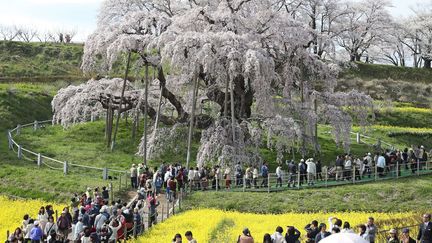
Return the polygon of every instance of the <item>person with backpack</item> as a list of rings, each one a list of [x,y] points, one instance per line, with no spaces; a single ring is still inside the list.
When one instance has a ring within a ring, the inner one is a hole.
[[[110,241],[111,236],[113,233],[113,231],[109,225],[109,221],[107,220],[100,229],[101,230],[97,231],[98,237],[99,238],[101,242],[105,243],[109,243]]]

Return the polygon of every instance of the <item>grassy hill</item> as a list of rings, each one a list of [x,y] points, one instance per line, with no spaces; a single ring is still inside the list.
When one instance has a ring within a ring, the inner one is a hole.
[[[82,73],[79,69],[83,52],[83,44],[40,43],[37,42],[33,43],[18,42],[4,41],[0,41],[0,81],[16,80],[31,81],[53,81],[58,79],[67,80],[73,80],[82,77]]]

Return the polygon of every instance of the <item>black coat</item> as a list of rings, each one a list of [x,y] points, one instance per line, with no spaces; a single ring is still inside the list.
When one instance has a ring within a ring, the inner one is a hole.
[[[418,240],[422,243],[432,243],[432,222],[429,222],[427,226],[426,227],[424,223],[420,224],[419,229],[419,233],[417,239]]]
[[[331,233],[329,232],[325,232],[324,234],[324,238],[321,237],[321,232],[320,232],[316,235],[315,240],[316,243],[317,243],[323,239],[331,235]]]

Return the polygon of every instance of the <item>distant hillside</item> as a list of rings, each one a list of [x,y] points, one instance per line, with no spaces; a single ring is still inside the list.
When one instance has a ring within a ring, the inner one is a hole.
[[[28,43],[22,42],[0,41],[0,80],[7,81],[13,80],[32,81],[49,81],[61,77],[65,79],[69,79],[83,76],[82,73],[79,69],[83,52],[83,44],[77,44],[43,43]]]
[[[62,80],[67,81],[82,81],[88,79],[88,77],[83,77],[80,67],[83,51],[83,44],[39,43],[28,43],[20,42],[0,41],[0,81],[33,81],[46,82]],[[416,106],[429,107],[432,102],[432,70],[430,69],[403,67],[397,67],[389,65],[383,65],[359,63],[350,63],[340,74],[337,90],[342,91],[348,91],[353,89],[357,89],[371,95],[374,99],[381,100],[389,100],[414,103]],[[120,58],[114,65],[112,73],[118,75],[111,75],[122,77],[124,72],[125,65],[124,58]],[[137,60],[137,56],[133,55],[133,62]]]
[[[419,68],[405,67],[399,67],[391,65],[371,64],[361,63],[359,62],[354,64],[349,68],[344,69],[340,74],[340,78],[346,78],[344,79],[355,78],[360,78],[365,80],[378,79],[387,79],[408,81],[417,82],[428,83],[432,83],[432,69]]]
[[[363,63],[356,63],[350,68],[346,69],[340,73],[337,89],[339,91],[347,91],[355,89],[366,93],[376,100],[407,102],[419,107],[431,107],[432,101],[432,69],[404,67],[399,67],[388,65],[367,64]]]

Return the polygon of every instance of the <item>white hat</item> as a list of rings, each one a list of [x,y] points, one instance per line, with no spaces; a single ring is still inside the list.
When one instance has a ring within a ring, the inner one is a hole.
[[[37,226],[39,225],[39,221],[34,221],[34,225]]]
[[[107,212],[106,211],[106,209],[102,207],[99,211],[101,213]]]
[[[304,162],[304,159],[301,159],[300,162]]]
[[[388,232],[391,234],[396,234],[397,233],[396,229],[392,229]]]
[[[369,152],[366,154],[369,156],[371,156],[371,153]]]
[[[423,144],[422,146],[421,144],[421,148],[424,148]]]

